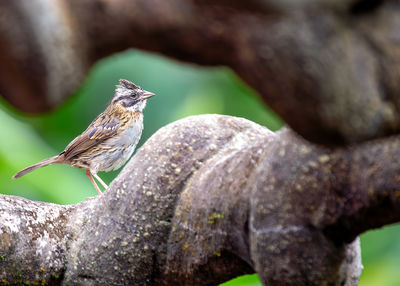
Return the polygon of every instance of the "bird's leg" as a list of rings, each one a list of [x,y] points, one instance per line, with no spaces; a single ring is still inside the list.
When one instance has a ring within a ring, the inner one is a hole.
[[[108,186],[96,173],[92,173],[95,178],[102,184],[105,189],[109,188],[108,187]]]
[[[102,194],[99,188],[94,180],[92,176],[92,174],[89,169],[86,169],[85,171],[86,175],[87,175],[94,186],[99,195]]]

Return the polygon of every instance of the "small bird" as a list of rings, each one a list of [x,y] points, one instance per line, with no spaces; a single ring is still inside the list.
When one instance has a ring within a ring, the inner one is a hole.
[[[52,164],[66,164],[78,168],[85,169],[87,175],[99,194],[102,193],[93,178],[94,177],[107,189],[108,187],[97,174],[98,171],[109,171],[118,169],[130,158],[141,136],[143,128],[143,109],[145,108],[147,99],[156,94],[147,91],[127,80],[121,79],[116,88],[114,96],[104,112],[99,115],[88,127],[82,134],[77,137],[58,155],[39,162],[20,171],[13,176],[13,180],[39,168]]]

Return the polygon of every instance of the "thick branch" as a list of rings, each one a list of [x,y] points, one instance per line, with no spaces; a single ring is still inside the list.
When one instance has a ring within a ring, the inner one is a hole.
[[[42,1],[27,4],[21,1],[2,1],[3,22],[0,26],[0,91],[3,96],[20,109],[30,112],[39,112],[56,106],[77,87],[90,66],[98,59],[115,52],[134,47],[158,52],[184,60],[203,64],[226,65],[232,68],[246,81],[259,92],[265,101],[295,130],[308,139],[327,144],[358,142],[399,131],[400,125],[399,109],[400,75],[398,68],[400,57],[399,41],[400,21],[397,1],[328,1],[324,0],[296,1],[228,1],[149,0],[121,1],[106,0]]]
[[[26,282],[40,282],[43,280],[50,284],[61,285],[58,283],[62,280],[65,267],[65,255],[67,252],[67,243],[73,236],[67,227],[68,218],[71,212],[71,207],[30,201],[22,198],[10,196],[0,195],[0,207],[1,211],[0,216],[0,284],[5,285],[13,284],[20,285]]]
[[[256,271],[266,285],[356,285],[360,274],[359,243],[354,238],[363,231],[399,220],[399,168],[391,161],[400,151],[397,137],[348,149],[330,150],[312,145],[300,139],[288,129],[275,133],[246,120],[227,116],[205,115],[185,119],[162,128],[146,142],[104,194],[96,198],[71,206],[60,206],[30,201],[14,197],[1,196],[0,259],[1,278],[8,282],[45,280],[68,285],[214,285],[241,274]]]

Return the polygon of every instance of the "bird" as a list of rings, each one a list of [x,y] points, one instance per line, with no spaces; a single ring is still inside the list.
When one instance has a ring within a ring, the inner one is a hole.
[[[132,82],[124,79],[120,79],[119,83],[116,87],[114,95],[104,112],[97,116],[83,132],[68,144],[60,154],[44,160],[25,168],[14,175],[13,179],[19,178],[37,169],[53,164],[65,164],[84,170],[99,195],[102,194],[94,179],[95,177],[105,189],[109,188],[97,174],[100,171],[109,171],[119,169],[132,155],[141,136],[143,128],[143,111],[149,98],[155,96],[154,93],[147,91],[136,85]]]

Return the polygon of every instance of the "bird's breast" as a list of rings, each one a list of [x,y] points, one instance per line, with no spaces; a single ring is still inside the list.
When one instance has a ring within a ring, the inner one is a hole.
[[[125,127],[121,127],[119,134],[107,140],[106,144],[120,148],[126,148],[132,145],[134,149],[141,136],[143,128],[143,115],[140,113],[136,113],[125,125]]]
[[[96,160],[92,160],[93,169],[100,171],[108,171],[115,170],[121,167],[131,156],[134,151],[136,146],[140,139],[143,128],[143,117],[141,113],[139,116],[136,116],[128,121],[124,127],[120,129],[118,135],[112,137],[100,144],[102,145],[100,149],[106,150],[100,154],[96,158]]]

